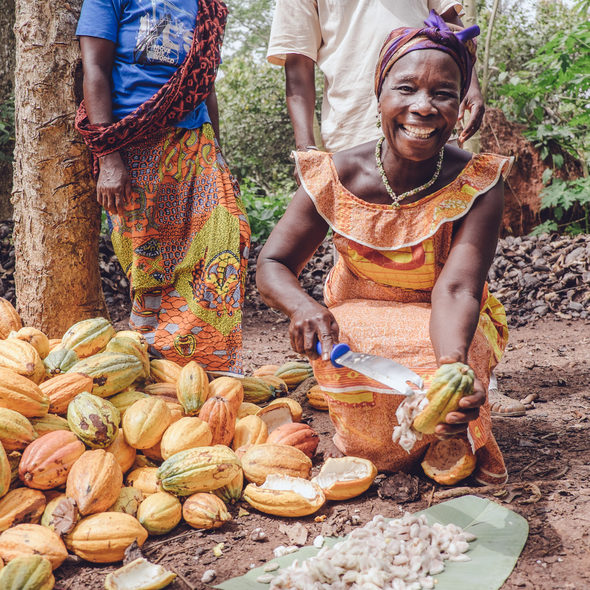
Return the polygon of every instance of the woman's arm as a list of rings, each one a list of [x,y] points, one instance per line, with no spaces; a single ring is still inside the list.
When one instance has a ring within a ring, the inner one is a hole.
[[[321,342],[323,350],[323,358],[327,360],[333,346],[338,340],[338,327],[331,313],[322,305],[309,296],[301,287],[298,280],[298,275],[326,236],[328,225],[317,212],[311,200],[302,187],[295,194],[284,215],[275,227],[258,258],[256,278],[259,291],[263,299],[270,307],[281,310],[291,319],[290,334],[291,345],[294,350],[311,358],[316,358],[315,347],[316,338]]]
[[[430,323],[430,334],[436,358],[439,364],[459,361],[467,364],[468,351],[478,324],[481,298],[488,271],[494,257],[503,210],[503,183],[501,179],[491,190],[477,199],[470,212],[461,220],[454,237],[449,256],[432,292],[432,309]],[[439,425],[436,430],[437,434],[452,434],[465,428],[466,422],[475,419],[486,396],[482,383],[476,380],[474,394],[462,399],[460,403],[461,410],[447,415],[446,422],[458,426]]]
[[[80,43],[84,73],[83,87],[84,99],[90,123],[94,125],[108,125],[114,122],[111,97],[111,72],[114,60],[115,44],[111,41],[95,37],[81,36]],[[97,183],[97,201],[110,213],[123,214],[125,204],[131,196],[131,182],[127,171],[119,152],[114,152],[99,158],[100,171]]]
[[[458,119],[462,122],[466,111],[470,113],[468,121],[463,123],[463,129],[458,139],[459,145],[461,145],[477,132],[482,122],[485,111],[485,106],[479,83],[475,66],[474,65],[470,86],[461,104]],[[447,22],[459,26],[463,28],[464,26],[454,7],[452,7],[440,16]]]
[[[207,107],[208,112],[214,132],[219,144],[221,144],[220,136],[218,104],[216,94],[215,87],[214,85],[205,102]]]

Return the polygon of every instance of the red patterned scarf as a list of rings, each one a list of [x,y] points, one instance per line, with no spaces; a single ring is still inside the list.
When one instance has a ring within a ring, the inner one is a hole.
[[[118,150],[140,139],[148,137],[176,123],[195,109],[201,102],[205,100],[212,90],[220,60],[221,48],[227,15],[227,8],[222,0],[199,0],[196,24],[191,48],[183,63],[162,88],[134,111],[122,119],[107,126],[90,124],[84,102],[80,104],[76,116],[75,124],[92,153],[94,161],[94,174],[98,175],[98,158]]]

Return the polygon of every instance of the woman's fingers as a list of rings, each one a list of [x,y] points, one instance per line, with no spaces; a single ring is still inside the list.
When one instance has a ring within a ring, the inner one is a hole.
[[[479,408],[485,403],[486,395],[481,381],[475,378],[474,385],[474,389],[471,395],[463,397],[459,402],[458,408],[454,411],[446,414],[444,423],[438,425],[435,430],[435,434],[442,436],[450,436],[465,431],[469,422],[476,420],[479,416]]]
[[[318,303],[316,307],[298,312],[292,317],[289,332],[292,349],[301,354],[304,354],[313,360],[319,356],[316,350],[316,342],[319,341],[322,345],[322,358],[325,360],[329,359],[330,352],[335,342],[337,342],[338,332],[337,325],[331,313]]]

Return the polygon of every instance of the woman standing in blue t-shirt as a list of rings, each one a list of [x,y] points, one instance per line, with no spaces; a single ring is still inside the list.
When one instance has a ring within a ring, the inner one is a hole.
[[[98,162],[97,199],[110,215],[113,247],[130,281],[132,301],[130,327],[144,334],[153,351],[182,364],[194,359],[207,370],[219,373],[241,373],[241,310],[250,231],[236,183],[229,171],[218,146],[218,111],[213,82],[216,66],[211,70],[210,53],[218,58],[226,8],[219,0],[84,0],[78,28],[84,71],[84,129],[80,129]],[[205,100],[195,103],[201,95],[195,88],[209,74],[212,84],[203,94]],[[203,71],[199,71],[197,44],[206,45],[207,40],[217,46],[204,48]],[[100,150],[86,137],[98,132],[104,134]],[[219,15],[223,18],[212,29],[209,21]],[[216,38],[209,29],[219,32]]]

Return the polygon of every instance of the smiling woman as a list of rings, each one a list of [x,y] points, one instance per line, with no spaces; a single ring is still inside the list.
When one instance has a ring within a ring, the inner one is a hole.
[[[392,358],[418,372],[428,383],[439,365],[459,361],[471,365],[477,377],[473,395],[463,398],[457,411],[448,413],[436,430],[437,436],[468,436],[477,457],[477,480],[501,483],[507,478],[503,459],[491,432],[489,407],[485,394],[491,370],[501,356],[508,336],[503,308],[487,291],[485,280],[495,250],[503,203],[502,177],[509,171],[510,160],[490,153],[476,156],[447,144],[456,120],[460,101],[469,85],[474,56],[470,38],[478,32],[472,28],[454,35],[436,14],[431,14],[424,29],[400,28],[391,33],[380,52],[374,81],[384,137],[335,154],[312,151],[295,154],[302,185],[259,256],[257,277],[258,287],[268,304],[285,312],[291,319],[290,336],[293,349],[312,358],[317,379],[327,398],[336,433],[334,440],[338,452],[371,459],[381,471],[407,469],[419,460],[434,436],[427,435],[407,454],[392,438],[396,410],[403,397],[385,392],[383,386],[352,371],[334,368],[328,360],[329,350],[340,340],[355,350]],[[334,232],[334,244],[340,255],[325,285],[326,308],[309,297],[299,286],[297,276],[331,227]],[[324,359],[314,353],[316,340],[321,341]]]

